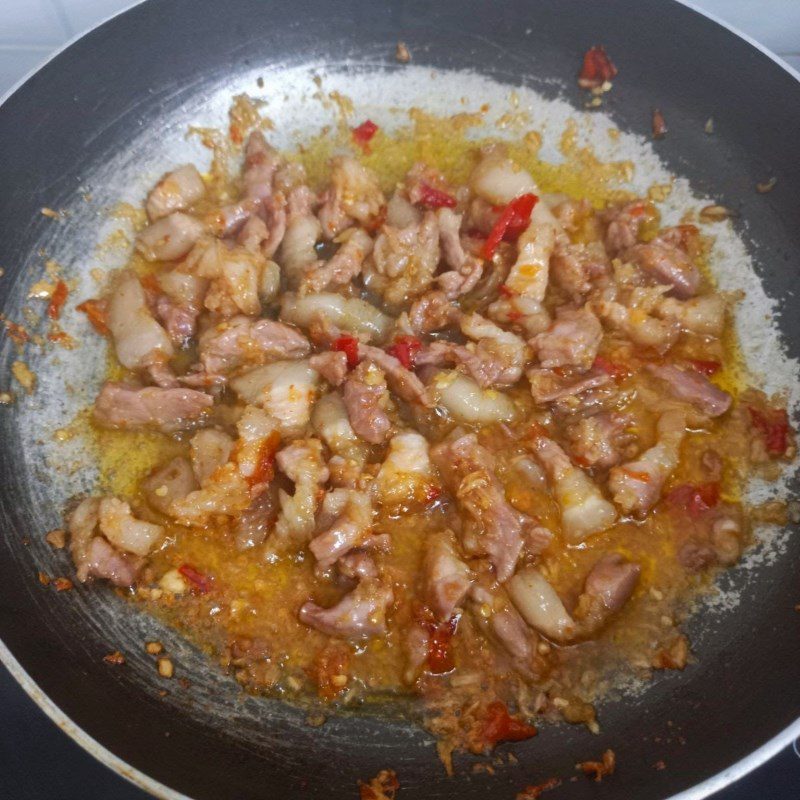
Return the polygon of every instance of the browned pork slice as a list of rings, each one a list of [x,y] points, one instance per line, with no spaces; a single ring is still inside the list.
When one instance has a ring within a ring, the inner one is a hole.
[[[634,421],[630,415],[617,412],[602,412],[595,415],[580,419],[568,425],[566,432],[569,452],[576,463],[583,467],[609,468],[617,464],[622,460],[624,448],[634,440],[635,436],[626,430]]]
[[[594,285],[609,274],[610,264],[602,243],[598,242],[573,244],[564,237],[558,239],[550,262],[550,275],[553,282],[571,296],[575,300],[581,300],[591,291]]]
[[[524,523],[529,519],[511,507],[506,499],[504,489],[494,471],[495,463],[492,454],[479,444],[474,434],[467,434],[452,441],[442,443],[431,450],[431,458],[460,508],[471,520],[478,529],[473,541],[465,542],[465,548],[478,554],[486,554],[490,559],[498,581],[503,582],[512,575],[523,546],[522,532]]]
[[[355,228],[350,231],[350,235],[341,245],[333,257],[327,262],[314,262],[314,266],[306,275],[302,282],[300,289],[300,294],[320,292],[333,287],[340,287],[348,285],[360,272],[365,259],[371,253],[373,246],[372,238],[363,230],[359,228]]]
[[[465,252],[460,239],[460,230],[462,215],[454,213],[450,208],[439,208],[436,213],[439,229],[441,252],[446,264],[451,268],[437,277],[436,281],[449,299],[454,299],[471,291],[481,279],[483,272],[483,261],[475,256],[469,255]]]
[[[272,187],[273,177],[282,160],[277,150],[268,143],[261,131],[255,130],[250,133],[245,145],[245,154],[242,178],[245,197],[264,201],[272,196]]]
[[[386,635],[386,612],[394,600],[392,589],[375,580],[366,580],[359,583],[357,587],[331,608],[324,608],[311,601],[306,602],[299,611],[300,621],[330,636],[352,639],[360,639]]]
[[[422,295],[413,302],[407,313],[404,313],[398,320],[398,324],[402,318],[407,325],[407,329],[403,329],[402,333],[414,335],[423,335],[436,331],[454,324],[458,321],[461,312],[457,306],[449,300],[445,292],[433,290]]]
[[[548,330],[535,336],[531,342],[532,346],[536,349],[541,366],[549,369],[574,366],[584,370],[590,368],[596,357],[603,334],[602,327],[599,320],[589,308],[585,306],[580,309],[560,309],[555,320]]]
[[[203,222],[196,218],[181,212],[174,212],[167,216],[159,219],[143,230],[137,237],[136,247],[147,261],[171,261],[179,259],[186,255],[201,237],[206,229]]]
[[[399,397],[409,402],[431,408],[432,404],[425,387],[415,373],[405,368],[398,359],[385,351],[370,345],[360,344],[359,353],[365,360],[374,364],[385,374],[390,389]]]
[[[334,516],[332,523],[309,543],[309,548],[316,559],[321,569],[326,569],[352,550],[365,544],[369,536],[372,525],[372,507],[370,499],[366,493],[343,489],[337,489],[327,495],[324,502],[322,517]]]
[[[626,561],[619,553],[612,553],[604,556],[595,563],[584,582],[584,596],[591,598],[596,598],[600,601],[607,612],[615,612],[621,609],[630,597],[637,584],[641,570],[638,564]]]
[[[633,263],[646,275],[658,284],[671,286],[670,293],[677,298],[686,299],[696,294],[700,283],[700,273],[683,250],[658,239],[648,243],[635,245],[621,254],[622,259]]]
[[[666,383],[670,393],[678,399],[689,403],[702,413],[710,417],[716,417],[725,413],[731,407],[732,399],[728,393],[716,386],[703,375],[691,369],[682,369],[674,365],[662,365],[648,364],[646,368],[653,375]]]
[[[362,550],[354,550],[338,559],[337,568],[340,575],[345,578],[360,581],[370,579],[375,579],[379,576],[378,569],[372,556]]]
[[[389,396],[388,389],[383,371],[368,361],[364,361],[348,376],[343,387],[343,398],[351,426],[357,435],[371,444],[379,444],[385,441],[391,429],[391,422],[386,412]]]
[[[177,269],[160,273],[157,281],[163,293],[158,295],[155,304],[155,314],[167,333],[173,344],[182,347],[195,335],[197,318],[203,306],[203,300],[209,283],[205,280]]]
[[[94,411],[94,420],[104,427],[128,429],[156,428],[166,432],[171,432],[193,426],[205,411],[211,408],[214,400],[208,395],[199,391],[183,388],[140,387],[122,383],[108,382],[102,388],[95,402]]]
[[[568,377],[559,374],[552,370],[539,368],[532,368],[525,371],[531,386],[532,396],[537,403],[548,403],[572,397],[578,397],[585,392],[605,386],[611,383],[611,378],[607,373],[594,369],[584,374]]]
[[[615,256],[622,251],[632,247],[637,243],[640,228],[646,217],[644,203],[640,199],[626,204],[613,206],[604,212],[603,217],[607,225],[605,236],[605,245],[608,252],[611,256]]]
[[[318,213],[324,237],[332,239],[352,225],[354,220],[372,229],[380,218],[381,213],[386,204],[376,175],[352,157],[340,156],[331,160],[331,184],[325,194],[323,204]]]
[[[206,191],[201,175],[193,164],[186,164],[164,175],[149,194],[146,203],[146,209],[149,220],[153,222],[174,212],[185,210],[203,197]]]
[[[450,618],[457,607],[461,605],[472,583],[473,578],[468,567],[457,554],[450,533],[441,532],[429,538],[423,566],[427,604],[440,620],[446,620]]]
[[[199,338],[200,360],[206,373],[213,375],[227,372],[246,363],[256,363],[277,359],[297,359],[306,357],[310,351],[310,343],[302,333],[291,325],[268,319],[255,319],[244,316],[236,316],[206,330]]]
[[[345,353],[340,351],[328,351],[320,353],[311,356],[309,363],[312,369],[316,370],[327,382],[333,386],[339,386],[344,382],[348,372],[347,357]]]

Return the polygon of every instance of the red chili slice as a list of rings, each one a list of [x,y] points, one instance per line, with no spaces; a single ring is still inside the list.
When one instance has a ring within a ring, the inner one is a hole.
[[[768,453],[777,456],[785,455],[789,445],[789,426],[788,415],[785,409],[768,409],[760,410],[750,405],[749,410],[753,426],[763,435]]]
[[[352,130],[352,136],[354,141],[366,150],[370,141],[378,130],[378,126],[370,120],[368,119]]]
[[[351,369],[358,365],[360,357],[359,354],[358,341],[355,337],[344,335],[336,339],[333,343],[332,349],[338,351],[345,353],[347,360],[347,366]]]
[[[721,366],[720,362],[712,360],[689,359],[688,362],[692,369],[708,377],[713,375],[720,370]]]
[[[442,207],[453,208],[456,206],[457,202],[455,198],[447,193],[433,187],[426,183],[422,183],[420,187],[420,203],[429,208],[438,208]]]
[[[591,89],[598,88],[608,81],[612,80],[619,72],[606,53],[603,46],[593,46],[585,53],[578,79],[579,86],[584,89]]]
[[[500,701],[494,701],[487,706],[487,713],[482,734],[483,741],[490,747],[494,747],[497,743],[505,741],[519,741],[531,738],[537,734],[536,728],[510,715],[505,704]]]
[[[533,194],[524,194],[508,203],[502,210],[483,246],[481,254],[484,259],[491,260],[497,247],[501,240],[514,241],[529,225],[532,211],[538,201],[538,197]]]
[[[688,484],[680,485],[669,492],[666,498],[667,502],[677,508],[684,510],[692,517],[697,517],[716,506],[720,499],[720,484],[715,482],[696,485]]]
[[[407,335],[396,338],[393,344],[385,351],[399,360],[403,367],[409,370],[413,369],[416,356],[422,346],[420,340],[412,336]]]
[[[66,284],[62,281],[58,281],[47,309],[47,315],[50,319],[57,320],[60,316],[62,308],[67,298],[69,290]]]
[[[196,570],[191,565],[183,564],[178,568],[178,572],[182,575],[189,581],[199,594],[205,594],[211,589],[212,579]]]
[[[85,313],[90,323],[99,334],[106,336],[110,334],[110,330],[108,326],[106,304],[103,300],[90,299],[76,306],[76,310]]]

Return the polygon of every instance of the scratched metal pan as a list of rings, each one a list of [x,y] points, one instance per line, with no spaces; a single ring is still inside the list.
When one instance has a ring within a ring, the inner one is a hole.
[[[792,308],[800,263],[800,86],[797,76],[733,32],[679,3],[450,0],[436,2],[151,0],[111,20],[66,48],[7,98],[0,111],[0,306],[9,319],[21,319],[28,288],[52,256],[88,297],[99,229],[108,222],[101,211],[127,192],[136,197],[182,148],[187,124],[211,116],[224,121],[223,95],[246,86],[256,93],[254,76],[264,73],[279,112],[278,87],[290,98],[309,66],[370,95],[420,102],[449,86],[455,112],[465,91],[472,108],[479,106],[481,86],[524,86],[582,112],[585,100],[574,81],[581,54],[590,44],[604,43],[621,72],[601,111],[624,133],[649,137],[651,107],[658,105],[669,123],[669,135],[657,144],[657,156],[695,191],[740,212],[733,225],[752,258],[757,281],[777,303],[777,324],[789,358],[800,353],[800,315]],[[100,352],[87,335],[78,350],[41,353],[32,345],[20,356],[4,338],[0,388],[7,388],[11,363],[20,358],[37,372],[37,391],[0,410],[0,655],[22,685],[65,731],[112,768],[160,797],[224,798],[354,797],[358,780],[390,766],[400,775],[403,798],[509,798],[525,784],[574,773],[574,762],[613,747],[618,757],[618,774],[602,784],[566,781],[554,798],[702,798],[758,765],[800,732],[800,616],[793,609],[799,601],[800,537],[777,532],[771,549],[720,579],[726,597],[739,596],[739,605],[722,613],[706,607],[687,624],[697,661],[679,673],[660,674],[648,688],[602,705],[599,736],[573,726],[545,727],[537,738],[514,747],[520,766],[474,775],[464,758],[454,778],[446,779],[429,737],[408,723],[372,716],[333,718],[319,728],[306,726],[303,711],[275,701],[242,697],[237,685],[179,637],[102,587],[58,593],[39,584],[36,571],[69,575],[68,559],[43,543],[43,533],[57,526],[65,498],[92,485],[91,459],[74,441],[55,447],[52,434],[91,398],[100,376]],[[167,697],[141,642],[150,638],[163,640],[190,687],[170,683]],[[406,73],[393,57],[398,38],[409,44],[417,71]],[[766,319],[754,316],[746,333],[748,341],[770,340]],[[101,657],[116,648],[129,655],[125,668],[110,668]],[[778,182],[769,194],[756,194],[754,184],[774,175]],[[60,223],[40,214],[43,205],[70,212]],[[703,125],[713,115],[716,132],[708,136]],[[766,341],[764,368],[775,354]],[[63,324],[79,329],[70,311]]]

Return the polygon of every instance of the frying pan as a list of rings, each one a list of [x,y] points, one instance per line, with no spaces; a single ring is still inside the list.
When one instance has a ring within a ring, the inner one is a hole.
[[[354,797],[358,781],[390,766],[399,774],[403,798],[504,797],[550,776],[574,776],[574,763],[614,748],[619,771],[603,784],[566,780],[553,798],[702,798],[758,765],[800,732],[800,617],[794,609],[800,598],[795,566],[800,560],[800,537],[783,535],[781,555],[723,575],[722,589],[739,592],[741,604],[724,614],[699,613],[686,626],[698,660],[682,672],[659,674],[649,688],[602,704],[599,736],[573,726],[548,726],[534,739],[514,747],[520,765],[474,774],[466,757],[458,761],[456,776],[446,779],[429,737],[406,720],[364,714],[332,718],[320,728],[307,726],[303,710],[276,701],[248,697],[177,634],[101,587],[58,593],[35,580],[38,569],[53,575],[70,574],[66,556],[43,544],[43,533],[58,525],[66,488],[88,488],[92,475],[71,467],[69,442],[62,460],[42,457],[32,443],[49,440],[56,420],[92,395],[94,353],[83,343],[80,358],[55,357],[40,374],[40,389],[0,411],[0,655],[16,677],[53,719],[97,757],[158,796],[195,798]],[[392,59],[398,38],[408,43],[416,64],[439,70],[475,71],[503,84],[530,86],[547,98],[560,97],[580,110],[584,101],[573,81],[582,52],[591,44],[604,43],[621,72],[604,108],[621,130],[649,136],[651,107],[661,107],[671,130],[656,150],[670,170],[689,179],[692,189],[740,212],[735,222],[767,292],[789,311],[800,259],[800,163],[796,153],[800,120],[800,83],[766,54],[689,8],[675,3],[607,2],[441,0],[437,3],[299,0],[283,3],[252,0],[151,0],[109,21],[60,53],[0,106],[0,256],[3,312],[17,319],[29,284],[42,273],[43,251],[61,257],[66,274],[77,275],[92,255],[86,237],[103,221],[97,210],[144,163],[157,176],[166,148],[205,106],[239,76],[260,69],[274,75],[302,64],[385,77],[403,68]],[[141,642],[150,638],[162,640],[190,685],[160,682]],[[800,315],[784,312],[777,320],[790,357],[800,353]],[[3,381],[18,354],[6,337],[1,352]],[[128,655],[125,667],[110,668],[101,657],[118,648]],[[759,196],[753,186],[771,175],[778,179],[773,192]],[[40,215],[42,206],[71,211],[60,223]],[[703,131],[710,115],[716,122],[713,137]],[[23,356],[36,368],[38,356],[31,350]]]

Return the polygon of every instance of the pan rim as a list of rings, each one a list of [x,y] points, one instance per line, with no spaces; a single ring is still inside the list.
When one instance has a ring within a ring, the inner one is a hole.
[[[99,762],[133,785],[161,800],[194,800],[190,797],[158,781],[110,751],[70,718],[34,681],[0,637],[0,662],[30,698],[59,729]],[[800,740],[800,715],[796,720],[748,755],[692,787],[670,796],[665,800],[701,800],[741,779],[765,763],[795,740]],[[51,52],[49,56],[17,80],[0,98],[0,108],[35,75],[67,49],[108,22],[145,3],[148,0],[132,0],[129,5],[103,18],[89,28],[77,33]],[[673,0],[677,5],[681,5],[723,28],[761,53],[800,83],[800,72],[770,49],[748,34],[711,12],[699,7],[691,0]]]

